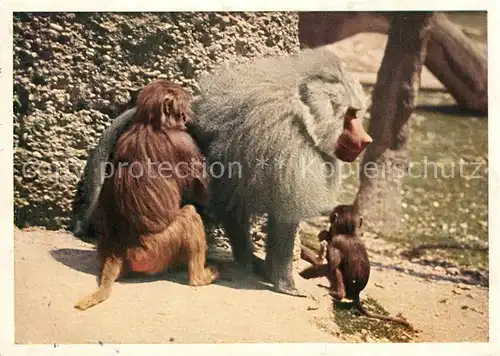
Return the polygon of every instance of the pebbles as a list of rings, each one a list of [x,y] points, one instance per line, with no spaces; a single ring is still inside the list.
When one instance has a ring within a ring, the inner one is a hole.
[[[50,28],[51,28],[59,32],[61,32],[65,29],[63,27],[59,25],[54,23],[51,23],[49,24]]]
[[[451,267],[446,269],[447,274],[449,274],[455,276],[460,274],[460,269],[455,267]]]

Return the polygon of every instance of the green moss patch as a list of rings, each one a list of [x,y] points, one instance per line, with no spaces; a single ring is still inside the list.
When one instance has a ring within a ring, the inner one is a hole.
[[[342,333],[349,334],[360,334],[369,336],[373,338],[380,339],[385,338],[392,342],[408,342],[412,340],[416,333],[414,330],[398,323],[370,318],[364,316],[360,316],[358,311],[354,307],[353,303],[340,302],[334,301],[333,309],[335,321]],[[389,313],[372,298],[368,298],[362,301],[364,307],[371,312],[383,315],[389,315]]]

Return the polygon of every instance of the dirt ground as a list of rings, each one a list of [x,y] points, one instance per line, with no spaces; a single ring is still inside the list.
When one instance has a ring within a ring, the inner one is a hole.
[[[116,283],[110,299],[84,312],[72,308],[78,298],[94,290],[96,283],[95,251],[92,246],[75,238],[69,233],[33,228],[15,231],[15,341],[22,344],[110,343],[170,343],[303,342],[340,342],[353,341],[340,332],[333,320],[330,306],[324,290],[315,285],[319,283],[297,278],[298,286],[310,294],[309,298],[295,298],[273,293],[254,276],[233,270],[223,277],[232,277],[233,281],[222,280],[210,286],[194,288],[186,285],[186,273],[178,272],[153,279],[129,279]],[[376,263],[364,297],[373,297],[391,314],[402,313],[420,331],[414,342],[488,341],[488,289],[469,285],[463,292],[458,292],[458,283],[431,280],[385,268]]]

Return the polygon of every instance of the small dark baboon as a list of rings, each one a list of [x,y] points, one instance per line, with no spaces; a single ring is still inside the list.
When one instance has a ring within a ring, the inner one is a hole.
[[[370,272],[370,266],[368,254],[359,234],[359,229],[362,225],[362,218],[352,205],[340,205],[335,208],[330,216],[331,225],[329,231],[322,231],[318,236],[320,243],[320,253],[313,261],[322,260],[299,273],[302,277],[307,279],[327,276],[330,283],[330,292],[333,298],[339,301],[345,298],[353,300],[355,306],[360,313],[368,317],[397,322],[407,326],[411,326],[405,319],[392,317],[373,313],[365,309],[360,302],[359,295],[368,283]],[[321,263],[326,256],[327,263]]]
[[[215,268],[205,268],[206,239],[203,222],[193,206],[180,207],[182,188],[189,187],[199,190],[206,185],[201,156],[194,141],[185,131],[185,124],[190,118],[189,98],[181,87],[165,81],[156,81],[146,86],[139,95],[132,125],[126,129],[118,141],[112,160],[113,173],[105,179],[98,201],[91,217],[99,236],[97,249],[100,266],[100,286],[97,292],[80,300],[74,307],[83,310],[103,301],[109,296],[113,282],[130,271],[147,274],[155,274],[180,263],[188,264],[189,284],[196,286],[209,284],[219,276]]]

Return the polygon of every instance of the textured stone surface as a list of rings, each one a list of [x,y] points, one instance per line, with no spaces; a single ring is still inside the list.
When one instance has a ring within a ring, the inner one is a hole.
[[[226,62],[240,62],[256,57],[293,53],[299,49],[297,33],[297,14],[274,12],[270,13],[208,13],[92,14],[86,13],[18,14],[14,15],[14,111],[15,223],[19,226],[39,225],[49,228],[66,228],[69,222],[76,182],[83,169],[87,155],[92,150],[101,134],[117,114],[125,108],[132,95],[139,88],[155,78],[167,78],[182,85],[195,94],[197,89],[196,78],[198,74]]]

